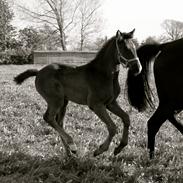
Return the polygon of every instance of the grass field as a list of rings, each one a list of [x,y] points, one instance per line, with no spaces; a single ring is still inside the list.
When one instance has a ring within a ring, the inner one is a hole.
[[[0,183],[89,183],[160,183],[183,183],[183,136],[172,126],[167,122],[162,127],[156,138],[156,154],[155,159],[149,160],[146,148],[146,142],[147,138],[146,133],[146,123],[153,111],[149,110],[143,113],[139,113],[135,110],[131,109],[124,94],[126,71],[121,69],[120,81],[122,91],[119,99],[119,103],[125,111],[130,111],[131,125],[128,146],[116,157],[113,156],[113,151],[121,136],[123,128],[121,124],[120,119],[111,115],[118,127],[118,133],[115,137],[110,147],[109,151],[95,158],[92,156],[95,149],[104,139],[108,135],[104,125],[87,107],[69,103],[65,120],[65,128],[73,138],[78,148],[78,157],[70,159],[65,158],[62,143],[57,133],[43,121],[42,116],[46,108],[46,104],[36,91],[34,85],[34,78],[28,80],[20,86],[16,86],[13,81],[13,77],[17,74],[29,68],[41,68],[41,66],[30,65],[18,66],[9,65],[11,66],[0,66]],[[182,115],[178,116],[181,121]]]

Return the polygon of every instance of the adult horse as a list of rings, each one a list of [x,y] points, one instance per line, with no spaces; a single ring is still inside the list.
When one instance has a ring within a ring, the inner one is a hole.
[[[151,93],[150,88],[148,83],[149,67],[150,62],[153,58],[155,60],[154,65],[154,75],[157,92],[159,100],[159,104],[155,112],[152,116],[148,121],[148,147],[150,151],[150,157],[152,158],[154,154],[155,137],[161,126],[167,119],[183,134],[183,124],[177,121],[174,116],[176,112],[183,109],[183,38],[175,41],[169,42],[162,44],[147,44],[142,46],[137,50],[137,54],[139,58],[142,65],[142,72],[138,76],[134,76],[130,69],[128,72],[127,82],[128,90],[128,95],[131,105],[141,111],[145,109],[148,105],[147,104],[153,105],[151,98]]]
[[[128,139],[128,131],[130,123],[129,117],[127,113],[123,111],[117,103],[116,100],[120,92],[120,87],[118,82],[119,68],[119,64],[121,64],[125,67],[127,67],[136,75],[141,72],[141,66],[137,56],[135,47],[131,38],[133,37],[134,30],[128,33],[122,33],[117,31],[116,35],[106,42],[106,43],[93,60],[84,66],[73,67],[66,65],[53,63],[40,70],[28,70],[18,75],[14,79],[17,84],[21,84],[26,79],[32,76],[36,76],[35,85],[38,92],[45,100],[47,103],[47,110],[43,117],[45,121],[51,125],[59,134],[63,142],[67,154],[74,153],[76,152],[76,147],[73,140],[69,134],[67,134],[63,128],[63,120],[68,102],[69,100],[79,104],[88,105],[91,110],[106,124],[109,134],[107,138],[94,153],[95,156],[107,151],[112,139],[116,132],[116,126],[107,112],[107,109],[121,118],[124,125],[124,132],[120,143],[113,153],[118,154],[123,147],[127,145]]]

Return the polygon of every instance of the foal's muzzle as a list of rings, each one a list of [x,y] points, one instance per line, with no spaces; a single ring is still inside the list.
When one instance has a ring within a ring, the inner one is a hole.
[[[140,74],[142,70],[142,66],[141,65],[138,57],[135,58],[130,60],[128,60],[128,66],[129,68],[134,74],[136,76]]]

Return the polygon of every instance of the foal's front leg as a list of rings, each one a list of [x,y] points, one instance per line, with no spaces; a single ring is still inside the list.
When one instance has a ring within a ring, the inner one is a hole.
[[[112,139],[116,133],[116,126],[112,120],[107,112],[106,108],[102,103],[101,105],[97,105],[93,107],[92,108],[92,109],[99,118],[106,124],[109,134],[107,138],[100,146],[96,151],[95,149],[94,156],[96,156],[101,154],[105,151],[107,151],[112,140]]]
[[[128,138],[129,130],[130,122],[129,115],[124,111],[123,111],[116,101],[114,101],[107,106],[108,110],[109,110],[114,114],[121,118],[122,121],[124,125],[123,133],[122,138],[119,145],[115,148],[114,153],[114,155],[117,155],[128,143]]]

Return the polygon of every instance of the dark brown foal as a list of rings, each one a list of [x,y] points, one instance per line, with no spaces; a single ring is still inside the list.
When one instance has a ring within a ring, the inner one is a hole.
[[[121,109],[117,103],[116,100],[120,92],[120,88],[118,80],[119,70],[119,65],[121,64],[125,67],[130,69],[136,76],[141,72],[141,66],[137,56],[135,47],[131,39],[133,37],[134,29],[132,32],[124,33],[117,31],[116,36],[112,37],[103,47],[92,61],[85,65],[77,67],[73,67],[61,64],[50,64],[39,71],[35,70],[28,70],[15,77],[16,84],[21,84],[26,79],[32,76],[36,76],[35,86],[38,92],[45,100],[47,103],[47,110],[44,116],[44,120],[54,128],[59,134],[62,140],[68,155],[72,152],[76,153],[76,146],[71,136],[67,133],[65,131],[63,127],[63,121],[68,101],[72,101],[79,104],[86,105],[105,123],[108,130],[108,136],[100,146],[93,154],[96,156],[108,150],[110,144],[116,132],[116,126],[106,110],[109,110],[116,115],[119,116],[124,124],[124,132],[118,147],[115,149],[114,154],[118,154],[124,146],[126,146],[128,142],[128,133],[130,122],[128,114]]]

